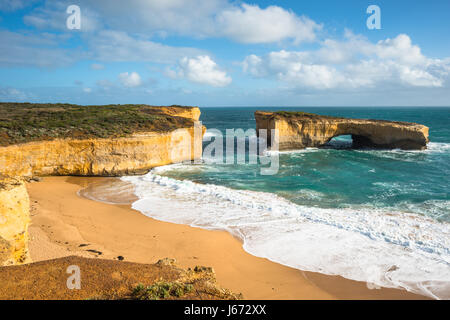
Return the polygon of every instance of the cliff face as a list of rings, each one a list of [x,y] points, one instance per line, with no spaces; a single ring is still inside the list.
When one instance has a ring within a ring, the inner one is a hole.
[[[23,182],[15,179],[1,179],[0,182],[0,266],[5,265],[21,264],[29,261],[28,248],[27,242],[28,238],[28,225],[30,221],[29,214],[29,200],[27,191]]]
[[[146,133],[136,134],[130,137],[106,139],[85,139],[81,140],[59,139],[51,141],[33,142],[5,147],[0,147],[0,167],[4,175],[29,177],[35,175],[41,176],[52,175],[115,176],[123,175],[142,174],[154,167],[183,161],[201,158],[201,152],[202,134],[206,128],[199,127],[197,131],[192,128],[181,128],[168,133]]]
[[[278,129],[278,134],[279,150],[289,150],[300,149],[308,147],[319,147],[324,145],[334,137],[342,135],[352,135],[354,147],[367,147],[393,149],[397,148],[409,150],[418,149],[425,149],[428,141],[429,128],[420,124],[404,122],[377,120],[340,118],[323,116],[297,112],[267,112],[257,111],[255,114],[257,129],[257,133],[261,129],[267,129],[270,137],[269,130]]]

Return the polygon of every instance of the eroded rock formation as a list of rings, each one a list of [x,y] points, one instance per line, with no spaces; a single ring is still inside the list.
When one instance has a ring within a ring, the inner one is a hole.
[[[309,147],[319,147],[323,146],[333,138],[342,135],[352,135],[353,142],[353,146],[357,148],[362,147],[393,149],[418,150],[425,149],[428,141],[429,128],[420,124],[404,122],[364,119],[354,119],[324,116],[300,112],[268,112],[256,111],[255,114],[257,133],[261,129],[268,129],[269,146],[275,144],[270,140],[271,134],[271,130],[278,129],[278,146],[279,150],[290,150],[301,149]]]
[[[11,265],[24,263],[29,261],[28,246],[27,242],[28,238],[28,226],[30,222],[29,211],[29,198],[24,182],[18,179],[4,178],[0,177],[0,266],[5,265]]]

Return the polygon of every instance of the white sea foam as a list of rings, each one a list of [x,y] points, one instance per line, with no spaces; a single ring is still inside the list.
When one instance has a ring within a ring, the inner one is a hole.
[[[429,142],[426,149],[422,150],[410,150],[394,149],[390,150],[380,149],[382,150],[374,149],[355,149],[354,151],[359,153],[363,153],[372,155],[376,157],[392,159],[393,160],[405,162],[409,162],[426,161],[426,162],[433,161],[431,156],[442,155],[440,154],[450,153],[450,143]]]
[[[375,154],[386,155],[402,155],[433,154],[437,154],[448,153],[450,150],[450,143],[436,142],[431,142],[427,144],[427,148],[423,150],[413,150],[393,149],[389,150],[381,149],[383,150],[371,149],[356,149],[355,151]]]
[[[439,200],[435,199],[433,200],[428,200],[418,204],[414,204],[409,202],[402,202],[398,203],[397,207],[406,208],[410,211],[415,213],[426,214],[435,218],[435,219],[439,219],[448,221],[450,216],[450,211],[449,213],[450,205],[450,200]]]
[[[310,147],[312,148],[307,148],[295,150],[278,151],[272,150],[265,150],[263,154],[269,156],[273,155],[292,154],[299,154],[315,152],[322,150],[318,148]]]
[[[356,208],[334,209],[313,208],[297,205],[285,199],[269,193],[235,190],[221,186],[199,184],[186,180],[182,181],[162,176],[158,174],[173,167],[165,166],[156,169],[142,177],[123,177],[122,179],[133,183],[139,200],[133,203],[134,208],[151,217],[161,220],[204,228],[225,230],[242,239],[244,249],[255,256],[264,257],[276,262],[298,269],[342,276],[351,279],[370,282],[383,287],[399,287],[434,298],[450,299],[450,227],[448,223],[440,223],[421,215],[402,212],[389,212],[382,210]]]
[[[420,155],[450,153],[450,143],[430,142],[425,150],[408,150],[396,149],[388,150],[380,149],[382,150],[372,149],[354,149],[355,152],[367,153],[382,157],[389,158],[397,160],[413,162],[417,161],[417,158],[414,156]],[[269,155],[278,154],[298,154],[314,152],[326,150],[327,148],[313,148],[308,148],[295,150],[283,151],[265,151],[265,154]],[[343,141],[336,141],[328,145],[328,147],[334,147],[341,148],[350,147],[351,143],[347,141],[341,140]]]
[[[424,150],[425,152],[444,153],[448,153],[450,150],[450,143],[444,143],[434,142],[430,142],[427,147],[429,147],[425,150]]]

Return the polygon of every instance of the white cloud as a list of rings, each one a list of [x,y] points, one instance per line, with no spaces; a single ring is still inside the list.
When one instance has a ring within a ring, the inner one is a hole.
[[[142,82],[140,75],[136,72],[134,72],[128,73],[129,72],[124,72],[124,73],[119,74],[119,80],[121,84],[125,87],[129,88],[141,86]]]
[[[374,44],[361,37],[347,33],[346,40],[342,42],[331,40],[324,41],[321,48],[315,51],[307,51],[299,52],[282,50],[277,52],[272,52],[264,56],[249,55],[243,62],[243,71],[259,78],[273,77],[294,87],[301,87],[317,89],[374,87],[378,85],[397,85],[419,87],[442,87],[450,72],[450,59],[442,60],[425,57],[418,46],[412,44],[411,40],[406,34],[401,34],[394,38],[380,41]]]
[[[17,66],[26,66],[55,67],[67,65],[81,58],[82,54],[77,49],[69,50],[60,48],[59,45],[63,44],[66,39],[64,35],[57,35],[45,33],[35,34],[37,33],[19,33],[7,31],[0,31],[0,65],[4,65],[8,67]]]
[[[73,4],[73,1],[66,1],[46,1],[43,6],[38,7],[28,14],[23,17],[23,20],[25,24],[41,29],[50,30],[69,31],[67,28],[66,21],[68,17],[66,10],[68,6]],[[101,28],[101,19],[95,11],[91,10],[89,6],[81,6],[81,27],[79,31],[84,32],[91,32]]]
[[[151,41],[144,38],[133,37],[126,33],[121,31],[115,31],[105,30],[100,32],[94,37],[88,37],[89,46],[96,60],[101,61],[115,62],[128,61],[145,62],[168,63],[173,63],[185,56],[193,56],[204,53],[198,49],[183,47],[174,47]]]
[[[199,56],[192,58],[185,57],[179,61],[178,70],[168,69],[166,75],[172,78],[185,78],[190,81],[196,83],[209,85],[215,87],[223,87],[228,85],[232,82],[232,78],[224,71],[220,69],[216,63],[208,56],[204,55],[205,56]]]
[[[278,42],[285,39],[294,39],[295,44],[304,41],[313,41],[320,26],[310,19],[305,17],[299,17],[294,13],[277,6],[272,6],[262,9],[256,5],[242,4],[242,7],[235,7],[221,12],[218,17],[219,26],[223,35],[242,43],[267,43]]]
[[[184,47],[174,47],[132,36],[124,32],[116,31],[101,31],[94,36],[85,34],[86,45],[84,50],[80,48],[64,49],[60,47],[71,38],[71,34],[56,34],[44,32],[38,33],[19,33],[0,30],[0,65],[17,66],[60,67],[72,64],[83,59],[89,59],[102,62],[120,62],[124,61],[166,63],[173,63],[186,56],[196,56],[205,53],[201,50]],[[91,65],[91,69],[100,69],[102,64],[96,63]]]
[[[304,61],[306,56],[303,52],[290,52],[283,50],[277,52],[272,52],[265,56],[261,57],[253,55],[249,56],[244,60],[243,67],[244,71],[256,77],[270,77],[274,76],[278,79],[287,82],[296,86],[301,86],[315,88],[321,88],[325,89],[335,87],[338,82],[342,81],[336,69],[330,66],[318,64],[307,63]]]
[[[24,92],[18,89],[9,87],[5,88],[0,87],[0,100],[7,102],[12,101],[23,101],[27,100],[30,96]]]
[[[230,3],[226,0],[210,0],[206,1],[190,0],[128,0],[126,3],[122,1],[98,0],[94,1],[88,0],[80,0],[80,6],[90,8],[101,15],[103,20],[112,28],[129,32],[162,33],[174,33],[182,35],[188,35],[201,36],[210,35],[211,30],[214,26],[214,16]]]
[[[423,56],[419,47],[415,45],[413,45],[409,36],[405,34],[399,34],[396,38],[379,41],[375,47],[375,52],[378,57],[385,60],[389,59],[398,61],[404,64],[413,65],[423,65],[428,60]]]
[[[162,36],[173,35],[190,36],[199,38],[212,37],[226,37],[242,43],[268,43],[291,39],[296,43],[314,40],[320,27],[317,23],[306,17],[298,15],[279,6],[269,6],[265,8],[244,3],[237,5],[232,0],[210,0],[206,1],[190,0],[129,0],[125,2],[121,1],[99,0],[79,0],[78,3],[82,10],[82,24],[81,31],[119,30],[125,33],[141,33],[151,36]],[[65,20],[67,16],[64,9],[71,4],[71,0],[45,1],[45,6],[36,9],[24,18],[25,23],[43,29],[52,29],[61,30],[65,28]]]
[[[2,0],[0,3],[0,11],[12,12],[14,11],[23,9],[33,4],[37,0]]]

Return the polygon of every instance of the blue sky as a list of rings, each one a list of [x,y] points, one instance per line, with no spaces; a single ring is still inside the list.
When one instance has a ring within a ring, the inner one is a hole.
[[[274,0],[270,1],[188,0],[131,0],[125,1],[103,0],[50,0],[0,0],[0,101],[63,102],[83,104],[136,103],[160,105],[177,104],[207,106],[450,106],[450,0],[411,1],[323,1],[302,1]],[[81,30],[69,30],[66,25],[68,5],[78,5],[81,12]],[[381,11],[381,29],[368,30],[366,21],[370,15],[365,12],[369,5],[377,5]]]

